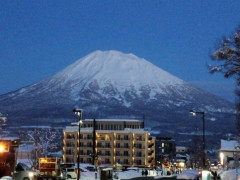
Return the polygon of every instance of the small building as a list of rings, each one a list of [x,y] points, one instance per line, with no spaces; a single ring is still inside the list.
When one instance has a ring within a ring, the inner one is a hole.
[[[189,153],[189,148],[184,146],[176,146],[176,153],[181,154],[185,154]]]
[[[238,141],[234,140],[225,140],[221,139],[221,143],[220,152],[219,156],[221,165],[226,165],[232,160],[234,160],[234,155],[235,155],[240,152],[240,143]]]
[[[32,161],[34,153],[34,151],[33,153],[34,148],[33,144],[21,144],[18,149],[17,158],[18,161],[25,160],[27,159]]]
[[[176,145],[175,140],[170,137],[156,137],[155,143],[156,151],[156,163],[158,164],[162,163],[165,158],[166,158],[171,161],[172,160],[175,158],[176,152]]]

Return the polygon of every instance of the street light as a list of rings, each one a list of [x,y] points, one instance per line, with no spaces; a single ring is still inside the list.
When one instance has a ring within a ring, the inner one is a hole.
[[[205,158],[205,113],[203,112],[198,112],[194,110],[190,110],[189,113],[190,113],[194,116],[197,114],[201,114],[202,115],[203,125],[203,139],[202,146],[203,150],[202,154],[203,156],[202,161],[203,165],[203,169],[205,169],[205,161],[206,163]]]
[[[79,117],[78,126],[78,145],[77,160],[77,180],[81,179],[80,178],[80,166],[79,168],[80,160],[80,130],[82,123],[82,110],[80,109],[73,109],[73,112]]]

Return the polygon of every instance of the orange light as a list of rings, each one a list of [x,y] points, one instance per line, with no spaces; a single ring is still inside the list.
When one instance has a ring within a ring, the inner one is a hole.
[[[4,150],[4,146],[0,146],[0,152],[3,152]]]

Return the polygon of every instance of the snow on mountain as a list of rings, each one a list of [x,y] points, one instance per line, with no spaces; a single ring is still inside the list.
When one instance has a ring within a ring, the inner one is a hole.
[[[104,87],[108,87],[115,91],[115,98],[118,98],[119,94],[123,94],[127,90],[134,88],[137,94],[141,94],[140,89],[144,87],[150,91],[150,97],[153,98],[157,93],[166,93],[162,89],[166,86],[175,86],[182,85],[184,82],[180,79],[176,77],[157,67],[144,59],[139,58],[132,54],[124,54],[118,51],[111,50],[113,51],[96,51],[80,59],[74,63],[52,77],[49,83],[51,85],[54,81],[59,83],[60,86],[70,85],[73,98],[77,98],[76,95],[82,89],[96,82],[101,94],[105,93]]]
[[[88,82],[94,79],[98,79],[99,81],[103,83],[111,79],[113,85],[116,87],[125,88],[133,84],[138,88],[144,85],[148,84],[152,85],[163,84],[161,85],[169,84],[174,85],[183,83],[183,81],[175,77],[152,64],[144,59],[139,58],[132,54],[124,54],[118,51],[113,50],[104,52],[100,51],[96,51],[82,58],[54,76],[53,78],[58,78],[67,77],[68,81],[80,80],[84,80]]]
[[[39,82],[34,84],[0,96],[0,110],[5,114],[9,114],[9,121],[13,123],[16,119],[23,123],[36,123],[36,118],[39,123],[46,124],[53,123],[66,123],[75,118],[72,112],[72,108],[77,107],[84,109],[84,117],[91,118],[95,117],[100,118],[119,117],[123,116],[146,117],[148,122],[148,126],[160,127],[162,123],[178,123],[178,125],[184,122],[188,122],[189,117],[187,116],[189,109],[194,109],[204,111],[208,113],[215,113],[214,116],[218,122],[218,117],[224,113],[234,113],[233,104],[209,93],[203,91],[195,87],[172,75],[147,61],[132,54],[127,54],[117,51],[112,50],[110,51],[96,51],[80,59],[54,75]]]

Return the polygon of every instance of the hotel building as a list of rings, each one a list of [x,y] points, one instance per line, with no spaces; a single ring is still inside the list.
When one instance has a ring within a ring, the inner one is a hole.
[[[97,119],[95,122],[95,131],[93,127],[94,121],[86,119],[88,120],[84,120],[80,131],[80,142],[78,140],[78,128],[77,124],[71,126],[67,126],[63,133],[64,133],[63,140],[63,163],[76,163],[77,161],[78,143],[80,143],[80,162],[83,163],[92,163],[92,157],[91,155],[95,154],[102,163],[112,166],[116,165],[118,163],[124,166],[151,167],[155,165],[155,139],[151,136],[149,132],[143,128],[143,121],[135,120]]]

